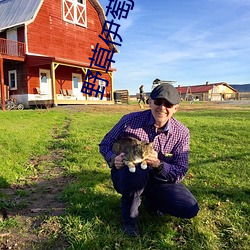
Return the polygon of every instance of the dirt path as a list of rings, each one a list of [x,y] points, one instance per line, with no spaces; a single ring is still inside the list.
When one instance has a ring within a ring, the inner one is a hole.
[[[1,188],[0,191],[4,196],[5,207],[1,209],[1,220],[16,224],[15,230],[11,229],[4,231],[0,230],[0,249],[43,249],[50,244],[51,236],[56,234],[60,236],[61,229],[58,216],[62,215],[65,211],[66,205],[60,200],[60,196],[64,188],[74,180],[73,177],[67,176],[63,168],[59,167],[59,164],[62,159],[64,154],[63,149],[58,148],[51,150],[49,155],[41,155],[28,161],[27,167],[32,168],[34,175],[24,179],[19,179],[17,184],[7,188]],[[53,144],[60,145],[60,140],[64,140],[69,128],[70,120],[66,120],[62,128],[53,128]],[[62,238],[53,243],[53,249],[62,249],[68,245]],[[10,228],[14,228],[12,224]]]

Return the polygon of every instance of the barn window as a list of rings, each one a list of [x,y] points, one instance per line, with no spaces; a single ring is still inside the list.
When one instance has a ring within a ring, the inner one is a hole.
[[[47,74],[45,73],[41,73],[40,75],[41,79],[41,83],[47,83]]]
[[[16,70],[10,70],[12,71],[8,71],[9,85],[10,90],[17,90],[17,74]]]
[[[79,25],[85,27],[87,27],[86,7],[86,0],[62,0],[63,6],[63,20],[67,22]]]

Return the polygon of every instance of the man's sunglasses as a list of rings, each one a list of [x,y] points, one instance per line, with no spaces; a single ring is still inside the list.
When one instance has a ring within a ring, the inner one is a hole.
[[[155,98],[154,103],[156,106],[161,106],[162,105],[166,107],[167,108],[172,108],[173,106],[174,105],[170,103],[163,99],[156,99]]]

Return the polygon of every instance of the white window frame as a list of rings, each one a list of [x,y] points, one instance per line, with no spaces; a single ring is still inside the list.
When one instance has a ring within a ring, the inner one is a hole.
[[[63,13],[63,19],[66,23],[67,22],[81,26],[86,28],[87,27],[87,23],[86,4],[86,0],[81,0],[82,3],[79,2],[79,0],[62,0]]]
[[[15,70],[11,70],[9,71],[8,72],[8,79],[10,90],[17,90],[17,71]],[[14,74],[14,79],[15,83],[14,81],[14,87],[11,87],[11,74]]]

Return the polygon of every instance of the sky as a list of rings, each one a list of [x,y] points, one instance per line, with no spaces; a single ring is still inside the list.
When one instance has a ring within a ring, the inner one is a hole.
[[[176,81],[175,86],[188,86],[205,84],[207,82],[212,83],[225,82],[229,84],[245,84],[250,83],[250,0],[134,0],[134,8],[129,13],[127,19],[114,19],[114,22],[121,25],[118,32],[122,39],[122,45],[117,47],[119,51],[113,57],[114,62],[112,67],[117,69],[114,75],[114,90],[128,89],[130,94],[134,94],[139,92],[139,88],[143,83],[145,92],[150,92],[153,80],[157,78],[161,80],[170,81]],[[99,0],[105,12],[110,0]],[[110,21],[113,19],[111,13],[106,17]],[[128,4],[132,2],[125,0]]]

